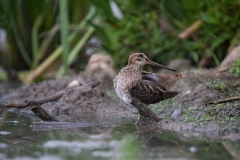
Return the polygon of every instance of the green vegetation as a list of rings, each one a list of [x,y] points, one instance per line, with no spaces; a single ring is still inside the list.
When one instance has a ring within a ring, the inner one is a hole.
[[[234,81],[231,83],[230,84],[231,87],[235,87],[239,86],[240,82],[240,80],[236,81],[238,80]]]
[[[175,104],[173,98],[169,98],[171,99],[167,99],[156,104],[153,104],[148,107],[155,113],[159,115],[160,115],[165,118],[166,117],[171,116],[172,112],[172,110],[167,110],[171,107],[169,106],[175,106]]]
[[[190,122],[194,121],[194,118],[192,118],[191,114],[188,110],[187,113],[186,111],[182,119],[184,122]]]
[[[42,75],[52,68],[58,69],[62,58],[63,59],[59,75],[63,75],[73,62],[72,58],[77,62],[78,56],[82,53],[84,53],[83,46],[79,42],[86,44],[91,36],[93,32],[89,35],[88,32],[91,27],[85,22],[93,19],[97,13],[92,13],[89,2],[85,0],[81,1],[74,0],[64,1],[52,1],[44,0],[40,1],[22,0],[16,1],[10,0],[8,1],[0,1],[0,28],[2,29],[0,34],[6,33],[7,37],[3,38],[0,45],[0,64],[6,71],[9,77],[12,77],[12,70],[22,71],[23,70],[33,70],[28,74],[24,76],[24,80],[30,82]],[[72,52],[78,53],[72,56]],[[79,11],[79,6],[85,6],[80,9]],[[61,45],[60,36],[63,42]],[[58,16],[60,19],[60,24],[58,21]],[[88,34],[87,38],[84,37]],[[70,60],[71,64],[68,64]]]
[[[77,71],[84,69],[87,62],[86,50],[90,47],[92,52],[104,52],[112,56],[116,64],[117,68],[124,66],[130,53],[134,51],[140,51],[146,53],[149,58],[165,65],[171,60],[175,58],[188,58],[197,66],[209,67],[210,66],[218,66],[222,59],[239,43],[240,29],[240,15],[237,10],[240,6],[240,1],[234,1],[222,0],[217,3],[213,0],[204,0],[200,1],[188,0],[155,0],[143,1],[131,0],[127,1],[117,0],[89,0],[91,1],[84,0],[52,1],[44,0],[40,1],[24,0],[16,0],[2,1],[0,3],[0,34],[6,33],[7,37],[1,40],[0,51],[0,64],[6,71],[9,78],[12,77],[13,71],[31,70],[24,79],[28,81],[34,80],[50,70],[55,70],[55,76],[62,76],[69,68],[73,68]],[[99,43],[88,42],[93,37],[99,40]],[[234,68],[231,72],[239,76],[239,71]],[[120,14],[116,15],[116,8],[113,12],[113,4],[118,9]]]
[[[226,84],[225,83],[218,80],[214,81],[207,81],[205,84],[206,86],[210,88],[214,88],[218,90],[223,92],[223,90],[224,92],[226,88]]]
[[[239,58],[236,62],[236,64],[235,62],[230,70],[229,69],[230,73],[232,73],[235,77],[239,77],[240,75],[240,60]]]
[[[171,0],[157,1],[153,0],[147,1],[140,1],[132,0],[125,2],[119,0],[115,0],[123,14],[123,18],[119,20],[112,18],[112,16],[106,17],[107,13],[103,11],[103,8],[98,8],[101,12],[101,23],[97,24],[96,34],[103,44],[103,49],[109,52],[114,58],[117,66],[123,66],[126,62],[128,55],[132,52],[138,50],[144,52],[152,59],[164,64],[168,63],[172,58],[188,58],[198,64],[203,57],[213,59],[216,66],[225,57],[226,53],[232,49],[235,45],[239,43],[239,37],[238,24],[239,14],[234,11],[240,4],[240,2],[223,0],[217,3],[213,0],[207,1],[208,0],[201,1],[185,0],[175,1]],[[183,32],[188,26],[193,30],[192,34],[188,34],[184,36]],[[104,9],[107,11],[110,9]]]
[[[235,126],[238,122],[240,117],[238,112],[239,106],[238,108],[239,103],[234,104],[230,103],[220,103],[218,104],[213,104],[205,106],[204,109],[197,110],[199,111],[194,110],[184,109],[181,116],[180,116],[182,121],[187,122],[196,122],[203,125],[207,124],[208,121],[212,121],[216,122],[216,124],[220,125],[225,124],[227,123],[228,125],[223,127],[222,129],[231,127],[232,128],[234,129]]]

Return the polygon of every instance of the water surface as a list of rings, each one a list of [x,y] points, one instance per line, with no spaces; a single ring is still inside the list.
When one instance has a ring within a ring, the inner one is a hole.
[[[41,125],[40,120],[33,118],[20,115],[6,110],[1,110],[0,129],[0,159],[14,159],[23,160],[38,159],[45,160],[49,159],[53,160],[68,159],[77,160],[81,159],[88,160],[109,160],[113,159],[134,160],[148,159],[151,160],[164,159],[168,160],[173,159],[179,160],[196,159],[212,160],[215,159],[222,159],[226,160],[233,159],[221,143],[213,140],[208,140],[200,135],[196,135],[197,138],[191,137],[187,134],[181,134],[170,131],[165,131],[153,126],[145,128],[141,127],[137,128],[134,124],[134,119],[120,119],[115,123],[99,121],[97,124],[85,123],[58,125],[55,124],[51,125],[44,123]]]

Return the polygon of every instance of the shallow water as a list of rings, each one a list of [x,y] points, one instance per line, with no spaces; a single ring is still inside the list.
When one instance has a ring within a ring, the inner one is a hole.
[[[165,131],[153,126],[145,128],[137,128],[134,124],[134,119],[119,119],[117,123],[112,124],[108,122],[101,122],[94,124],[89,123],[55,124],[43,123],[39,120],[23,116],[6,110],[1,112],[0,127],[0,159],[12,159],[23,160],[38,159],[45,160],[49,159],[53,160],[68,159],[105,160],[112,159],[135,160],[147,159],[151,160],[158,159],[164,159],[168,160],[173,159],[177,160],[194,159],[203,159],[205,160],[222,159],[226,160],[233,159],[220,142],[209,141],[197,134],[197,138],[191,137],[187,134],[181,134],[171,131]]]

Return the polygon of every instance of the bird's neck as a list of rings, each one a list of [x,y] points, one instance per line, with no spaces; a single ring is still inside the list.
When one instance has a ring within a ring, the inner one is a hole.
[[[132,64],[131,63],[129,64],[125,67],[138,69],[143,69],[144,66],[140,65]]]
[[[131,72],[135,73],[140,72],[142,71],[143,67],[144,66],[134,65],[128,65],[125,67],[125,71],[126,70],[130,71],[131,69]]]

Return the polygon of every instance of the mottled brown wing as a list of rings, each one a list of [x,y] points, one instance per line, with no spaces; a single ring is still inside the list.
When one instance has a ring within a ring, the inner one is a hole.
[[[174,75],[163,74],[153,73],[148,72],[144,71],[142,73],[142,78],[147,80],[156,82],[157,83],[162,86],[165,90],[167,90],[177,81],[182,78],[183,78],[183,75],[182,74]]]
[[[146,104],[152,104],[157,103],[163,100],[174,97],[178,94],[178,92],[172,91],[166,91],[158,82],[146,80],[142,80],[144,81],[138,83],[137,85],[133,86],[130,90],[130,94],[134,97],[138,99],[142,102]]]

